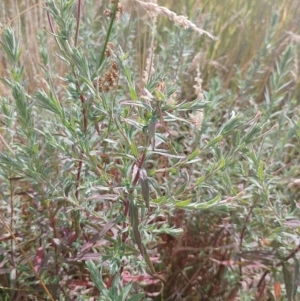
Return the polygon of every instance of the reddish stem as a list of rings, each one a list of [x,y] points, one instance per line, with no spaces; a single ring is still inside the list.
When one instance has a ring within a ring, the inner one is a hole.
[[[123,202],[124,206],[124,209],[123,214],[126,218],[129,212],[129,202],[131,202],[127,199],[126,198]],[[138,169],[142,168],[143,165],[145,160],[146,154],[146,152],[144,152],[139,160],[137,160]],[[138,183],[139,177],[139,170],[138,170],[132,182],[132,186],[134,187]],[[110,276],[106,283],[107,288],[110,288],[113,280],[114,276]],[[123,232],[122,237],[122,243],[125,243],[126,240],[128,236],[129,235],[125,232]],[[127,224],[125,220],[123,223],[123,231],[127,226]],[[120,274],[122,274],[123,270],[123,266],[121,266],[120,270]],[[133,189],[132,187],[129,193],[131,194],[133,193]]]
[[[300,250],[300,243],[293,251],[282,260],[275,265],[275,267],[278,267],[285,264],[283,263],[286,262],[297,254]],[[266,270],[263,274],[259,282],[258,281],[257,289],[259,290],[265,278],[270,272],[272,270]]]

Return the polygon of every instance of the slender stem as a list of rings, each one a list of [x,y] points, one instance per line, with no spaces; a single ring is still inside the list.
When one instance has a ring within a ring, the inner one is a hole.
[[[104,60],[105,53],[106,49],[110,36],[112,29],[113,23],[114,23],[117,11],[119,0],[117,0],[115,3],[115,4],[111,18],[107,34],[106,35],[105,43],[104,43],[102,51],[99,62],[97,70],[98,69],[101,67],[101,66]]]
[[[14,225],[14,206],[13,189],[13,185],[12,180],[9,181],[10,185],[10,198],[11,214],[10,227],[13,231]],[[14,255],[15,245],[14,240],[11,240],[11,264],[14,269],[15,267],[15,262]]]
[[[128,37],[129,33],[129,30],[132,22],[133,16],[134,7],[133,6],[131,7],[130,18],[128,24],[127,28],[126,26],[125,35],[125,40],[124,44],[122,48],[125,53],[126,53],[127,42],[129,41]]]
[[[77,173],[76,180],[76,190],[75,195],[77,200],[79,200],[79,189],[78,191],[81,176],[82,164],[83,160],[82,162],[83,152],[81,152]]]
[[[124,203],[124,207],[123,214],[126,218],[129,213],[129,204],[130,200],[126,198],[123,202]],[[146,154],[146,152],[144,152],[140,160],[138,160],[138,166],[139,170],[143,165],[145,160]],[[137,183],[139,179],[139,173],[138,171],[133,180],[132,184],[134,187]],[[106,283],[107,288],[109,288],[111,287],[114,276],[111,276]],[[126,243],[125,242],[128,236],[128,234],[124,231],[122,235],[122,243]],[[122,227],[123,227],[123,231],[127,226],[127,225],[126,221],[124,221]],[[125,267],[121,266],[119,273],[122,274],[123,270],[123,268]],[[132,188],[129,193],[132,194],[133,192],[133,188]]]
[[[84,152],[82,151],[79,159],[79,163],[78,168],[76,180],[76,190],[75,195],[77,200],[79,200],[79,189],[78,191],[80,181],[81,179],[81,175],[83,160],[82,162]],[[85,134],[87,130],[87,120],[85,104],[85,98],[80,92],[80,99],[82,106],[83,125],[83,130]],[[80,86],[75,72],[74,70],[74,74],[76,85],[79,93]]]
[[[3,136],[2,136],[0,132],[0,139],[1,141],[14,156],[15,154],[15,153],[5,140]]]
[[[124,210],[123,212],[125,218],[128,215],[129,211],[129,204],[130,200],[126,199],[123,203],[124,203]],[[144,152],[141,158],[138,162],[138,167],[139,169],[143,166],[144,160],[145,162],[146,153]],[[133,180],[132,185],[135,187],[139,179],[139,171],[137,171],[137,172],[134,179]],[[128,235],[124,232],[122,235],[122,242],[124,243]],[[127,225],[127,224],[124,220],[123,225],[123,229],[125,229]],[[130,192],[131,195],[133,193],[133,189],[131,189]]]
[[[50,14],[47,10],[47,17],[50,28],[51,33],[54,34],[54,32],[55,34],[53,25],[50,15]],[[47,2],[46,5],[47,6],[48,6]]]
[[[77,8],[77,12],[76,21],[77,21],[76,26],[76,30],[74,42],[74,45],[76,48],[78,40],[79,27],[80,23],[81,7],[81,0],[78,0]]]
[[[128,215],[129,209],[129,200],[125,199],[127,200],[124,200],[124,211],[123,213],[125,217]],[[127,233],[123,232],[122,237],[122,241],[124,244],[128,235],[127,234]],[[127,224],[124,220],[123,225],[123,229],[125,229],[127,225]]]
[[[74,71],[73,72],[77,89],[80,96],[80,99],[82,107],[83,128],[83,132],[86,133],[87,129],[88,122],[87,119],[87,114],[85,106],[85,100],[86,100],[83,94],[81,93],[80,88],[79,82],[76,74],[74,69]],[[79,162],[76,179],[76,184],[75,195],[78,202],[79,199],[79,187],[81,179],[81,175],[83,163],[83,159],[84,151],[82,150],[80,155]],[[78,4],[77,19],[77,23],[75,39],[74,46],[76,47],[78,36],[80,14],[80,11],[81,1],[79,0]],[[74,219],[76,236],[78,237],[80,232],[79,218],[77,214],[74,214],[73,217]]]
[[[52,33],[57,44],[60,49],[61,51],[62,49],[60,43],[58,41],[57,37],[56,37],[53,25],[50,14],[47,10],[47,17],[50,28],[51,33]],[[48,6],[47,2],[46,5],[47,6]]]

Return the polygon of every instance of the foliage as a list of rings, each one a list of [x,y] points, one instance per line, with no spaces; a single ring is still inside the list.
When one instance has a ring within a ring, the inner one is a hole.
[[[2,80],[11,93],[8,97],[1,96],[1,152],[0,156],[1,196],[1,251],[0,295],[2,300],[131,300],[284,300],[296,300],[299,275],[299,166],[300,123],[299,118],[297,59],[299,51],[293,25],[288,34],[281,30],[292,24],[292,11],[283,19],[284,6],[272,5],[272,14],[267,14],[263,30],[251,29],[258,6],[230,0],[232,11],[205,0],[197,13],[198,1],[186,1],[186,8],[193,22],[158,5],[139,1],[123,6],[118,1],[104,3],[95,11],[93,1],[87,1],[83,18],[81,1],[68,0],[58,1],[48,0],[45,8],[50,30],[39,33],[39,49],[43,81],[32,94],[25,79],[21,45],[12,28],[8,26],[3,30],[1,48],[9,65],[8,73]],[[48,39],[57,45],[55,53],[49,52]],[[259,6],[267,10],[270,5],[267,1]],[[203,30],[195,27],[200,17]],[[58,60],[65,66],[58,69]]]

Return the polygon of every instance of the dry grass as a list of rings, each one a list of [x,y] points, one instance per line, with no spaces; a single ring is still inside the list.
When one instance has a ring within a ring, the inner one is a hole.
[[[43,6],[43,2],[38,2],[34,0],[26,0],[22,1],[3,1],[1,11],[5,12],[1,17],[0,23],[2,24],[2,31],[5,26],[12,26],[16,32],[22,46],[23,53],[22,54],[22,63],[24,63],[25,69],[25,78],[28,83],[28,88],[29,92],[33,92],[40,83],[39,80],[41,74],[39,66],[40,62],[38,43],[36,38],[37,32],[45,28],[46,28],[47,20]],[[3,68],[0,68],[0,77],[6,76],[6,65],[3,65]],[[3,85],[0,89],[5,89]]]
[[[199,34],[199,35],[203,35],[204,34],[214,40],[217,38],[212,35],[212,34],[204,30],[197,27],[193,22],[189,21],[187,17],[182,15],[178,15],[164,6],[161,6],[155,3],[147,2],[136,0],[139,4],[151,14],[155,13],[159,15],[163,15],[167,17],[170,21],[184,28],[185,29],[189,28],[193,30]]]

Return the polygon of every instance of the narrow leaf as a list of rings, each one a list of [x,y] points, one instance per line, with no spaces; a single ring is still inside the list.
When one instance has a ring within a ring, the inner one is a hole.
[[[219,168],[217,169],[221,169],[225,167],[226,163],[225,159],[223,158],[225,157],[222,157],[220,163]]]
[[[198,148],[194,150],[192,154],[189,155],[187,159],[188,161],[192,160],[199,155],[200,151]]]
[[[130,216],[134,242],[136,243],[150,270],[154,275],[157,278],[164,282],[165,282],[165,279],[161,277],[161,276],[157,274],[148,254],[147,253],[146,249],[143,244],[142,241],[139,229],[138,209],[138,208],[134,203],[133,201],[130,201]]]
[[[288,301],[292,301],[293,284],[292,277],[291,273],[290,272],[286,266],[287,265],[283,265],[282,269],[283,273],[284,282],[285,284],[286,294]]]
[[[264,178],[263,166],[263,163],[261,162],[259,163],[258,172],[258,177],[262,182]]]
[[[295,301],[295,298],[299,284],[300,276],[300,265],[298,260],[295,256],[294,259],[294,274],[293,289],[292,296]]]
[[[139,157],[138,156],[138,151],[136,146],[134,142],[132,140],[130,145],[131,149],[131,150],[135,158]]]
[[[217,137],[207,143],[204,147],[204,149],[208,148],[216,144],[221,141],[223,137],[222,135],[218,135]]]
[[[138,208],[134,203],[133,201],[130,201],[130,218],[132,229],[134,242],[136,243],[142,255],[144,255],[144,246],[143,246],[139,230],[139,223],[138,212]]]
[[[107,290],[104,283],[103,282],[102,277],[102,273],[101,269],[100,272],[96,266],[93,261],[89,261],[85,263],[89,272],[90,272],[91,278],[94,284],[95,284],[99,291],[103,292],[107,291]]]
[[[195,184],[195,186],[199,186],[200,185],[204,182],[205,178],[205,176],[201,176],[197,181]]]
[[[180,201],[175,204],[175,207],[185,207],[191,203],[191,199],[187,199],[189,200]]]
[[[154,151],[151,153],[156,154],[157,154],[168,157],[173,158],[183,159],[184,157],[185,156],[175,155],[165,152],[162,151],[164,150],[159,150],[161,151]]]
[[[144,293],[137,293],[139,294],[135,295],[129,299],[127,300],[130,301],[138,301],[142,299],[143,297],[143,301],[145,296]]]
[[[207,202],[191,204],[192,205],[187,205],[186,209],[204,209],[202,210],[208,209],[212,207],[218,203],[221,199],[221,194],[219,193],[216,197],[211,200]]]
[[[147,173],[145,169],[141,169],[140,172],[139,177],[140,175],[140,179],[139,179],[142,190],[143,199],[144,199],[146,206],[148,209],[149,211],[149,185],[148,180]]]
[[[174,196],[177,196],[181,194],[185,189],[188,184],[186,181],[174,194]]]

